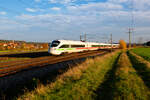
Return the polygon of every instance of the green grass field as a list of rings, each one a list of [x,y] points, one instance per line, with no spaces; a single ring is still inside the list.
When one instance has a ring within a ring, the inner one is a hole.
[[[139,55],[145,59],[149,61],[150,61],[150,48],[136,48],[132,50],[131,51]]]

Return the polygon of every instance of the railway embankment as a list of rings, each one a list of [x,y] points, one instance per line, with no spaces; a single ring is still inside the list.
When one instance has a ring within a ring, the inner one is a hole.
[[[74,53],[75,60],[71,55],[67,55],[67,56],[71,56],[72,59],[69,60],[65,59],[55,64],[49,64],[39,65],[40,67],[33,68],[32,70],[26,70],[19,72],[18,72],[14,74],[3,77],[0,78],[0,93],[1,99],[9,100],[12,99],[17,96],[23,94],[26,90],[29,91],[30,91],[39,86],[39,82],[41,84],[46,84],[50,83],[55,80],[56,76],[57,76],[63,73],[67,70],[84,61],[88,58],[90,57],[94,58],[94,57],[102,55],[106,53],[101,52],[99,53],[90,53],[87,54],[90,54],[92,55],[84,55],[83,57],[83,54],[86,54],[88,53],[83,53],[79,54],[78,53],[79,57],[75,57],[76,53],[75,55]]]

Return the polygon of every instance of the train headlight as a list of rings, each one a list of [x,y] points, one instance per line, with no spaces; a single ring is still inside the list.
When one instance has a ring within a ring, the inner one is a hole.
[[[56,48],[52,48],[52,50],[56,50]]]

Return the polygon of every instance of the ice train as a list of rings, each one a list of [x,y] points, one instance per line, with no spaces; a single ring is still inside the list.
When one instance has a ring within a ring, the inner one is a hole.
[[[80,41],[66,40],[53,40],[51,44],[50,43],[48,52],[53,55],[60,55],[64,53],[80,52],[88,50],[96,50],[101,49],[112,48],[110,47],[114,48],[118,48],[119,46],[119,44],[111,44],[113,45],[104,43],[87,42]]]

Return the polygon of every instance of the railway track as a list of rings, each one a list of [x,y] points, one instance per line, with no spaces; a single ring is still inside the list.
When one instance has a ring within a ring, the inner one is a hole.
[[[74,53],[61,56],[51,56],[45,57],[35,58],[27,60],[21,61],[14,61],[10,63],[6,62],[8,63],[4,62],[6,63],[0,63],[0,77],[2,77],[12,74],[25,70],[29,70],[33,68],[42,67],[48,65],[57,63],[70,60],[81,58],[89,56],[103,55],[104,54],[108,52],[106,51],[90,51],[86,52]]]

